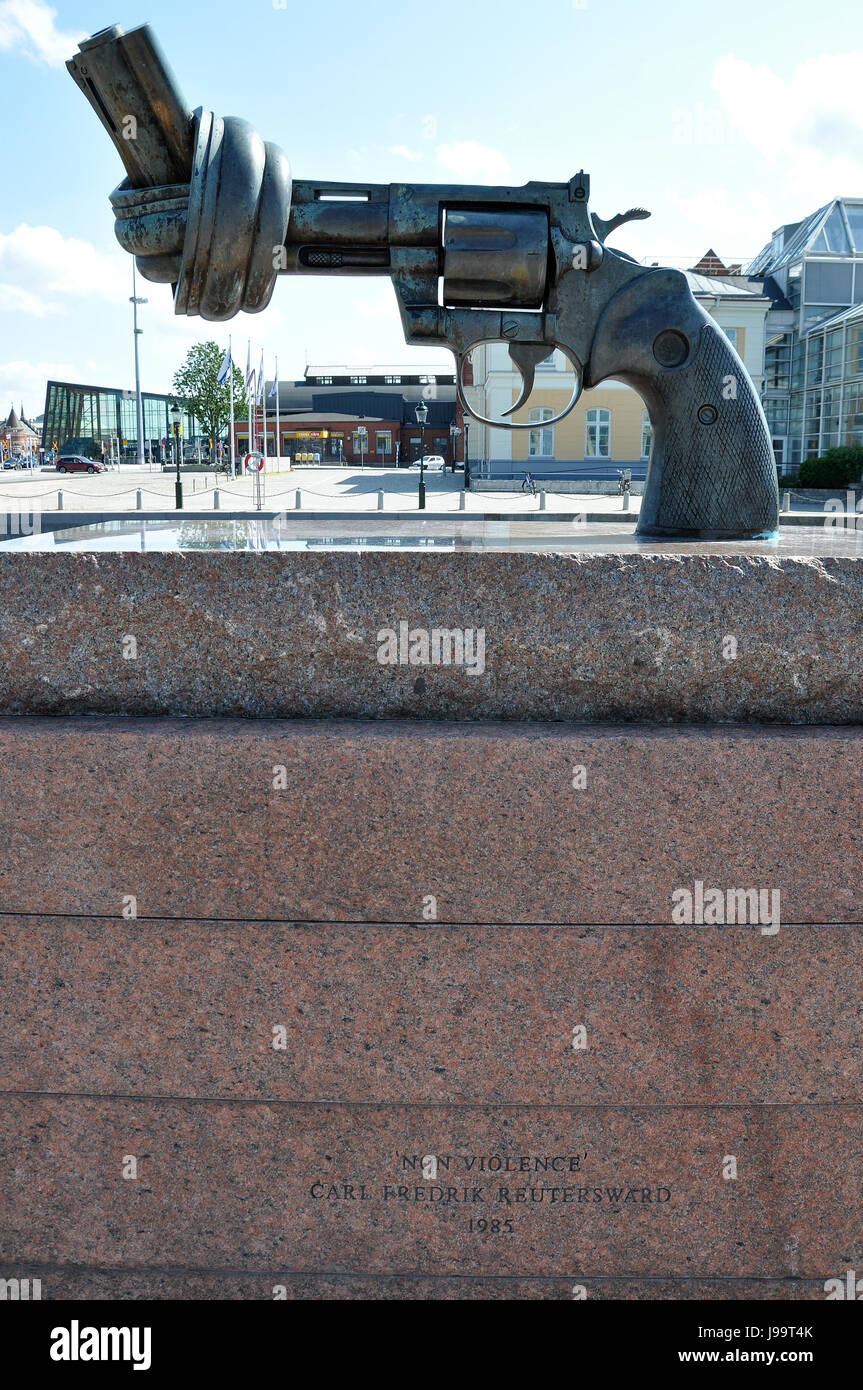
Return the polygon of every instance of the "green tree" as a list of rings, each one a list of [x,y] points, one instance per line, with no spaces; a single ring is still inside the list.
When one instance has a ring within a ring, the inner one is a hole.
[[[175,373],[173,379],[173,390],[178,399],[197,420],[207,435],[217,444],[227,432],[230,419],[230,391],[228,381],[219,386],[218,376],[225,352],[214,340],[194,345],[189,351],[183,364]],[[235,418],[244,418],[246,411],[244,403],[245,395],[243,375],[236,365],[232,365],[234,385]]]

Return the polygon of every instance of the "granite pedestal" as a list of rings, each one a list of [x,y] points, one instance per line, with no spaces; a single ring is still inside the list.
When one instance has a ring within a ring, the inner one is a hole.
[[[863,575],[854,537],[828,554],[727,546],[672,552],[429,555],[402,553],[0,555],[0,799],[4,828],[0,889],[3,1055],[0,1276],[40,1277],[43,1298],[612,1299],[823,1299],[825,1281],[863,1267],[861,1094]],[[400,623],[416,632],[484,630],[484,668],[398,660]],[[719,921],[703,911],[711,888],[722,895]],[[381,662],[385,630],[395,633],[396,661]],[[766,893],[770,920],[752,914]]]

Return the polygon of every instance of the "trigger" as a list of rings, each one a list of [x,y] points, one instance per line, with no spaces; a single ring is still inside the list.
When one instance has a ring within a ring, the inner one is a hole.
[[[517,400],[506,410],[502,412],[503,416],[513,414],[530,398],[534,384],[535,370],[538,363],[547,359],[554,349],[545,344],[510,342],[508,354],[522,376],[522,390]]]

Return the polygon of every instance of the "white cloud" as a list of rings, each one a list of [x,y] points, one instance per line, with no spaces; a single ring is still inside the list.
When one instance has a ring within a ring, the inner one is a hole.
[[[45,303],[29,291],[19,286],[0,283],[0,312],[18,313],[37,318],[45,318],[58,311],[58,309]]]
[[[443,169],[454,175],[462,182],[486,184],[502,184],[511,182],[510,166],[501,152],[495,148],[483,145],[475,141],[465,141],[436,146],[437,161]]]
[[[55,27],[56,11],[41,0],[0,0],[0,50],[23,49],[27,56],[41,60],[52,66],[59,67],[75,53],[78,42],[88,36],[86,31],[62,32]]]
[[[712,187],[688,194],[682,194],[674,188],[665,187],[663,194],[663,210],[667,221],[671,209],[676,209],[678,216],[673,219],[677,243],[681,249],[675,254],[694,263],[711,247],[726,264],[750,260],[766,241],[774,224],[775,208],[770,198],[756,189],[747,196],[738,188]],[[661,249],[667,256],[671,250],[666,236]]]
[[[37,317],[69,312],[63,297],[82,297],[120,303],[131,294],[131,263],[118,246],[116,255],[105,254],[84,240],[64,237],[57,229],[47,226],[33,226],[23,223],[8,235],[0,234],[0,308],[12,309]]]
[[[105,380],[105,364],[88,359],[72,361],[57,360],[14,360],[0,363],[0,414],[5,419],[11,402],[19,410],[23,402],[26,417],[30,418],[43,413],[47,380],[97,382]]]
[[[398,325],[400,322],[396,297],[389,282],[366,290],[362,297],[355,297],[350,300],[350,309],[365,320]]]
[[[863,191],[863,109],[859,100],[863,82],[863,53],[821,54],[801,62],[786,79],[764,64],[754,65],[729,53],[715,64],[712,82],[729,123],[738,129],[743,139],[760,152],[766,162],[781,171],[786,188],[806,192],[801,208],[811,210],[834,195],[855,195]]]
[[[423,156],[422,152],[413,150],[406,146],[402,145],[390,147],[390,153],[398,156],[413,162],[421,160]]]

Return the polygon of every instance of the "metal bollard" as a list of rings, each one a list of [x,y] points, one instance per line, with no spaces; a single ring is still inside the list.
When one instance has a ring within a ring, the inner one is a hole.
[[[136,509],[141,511],[142,507],[142,491],[137,489],[136,496]]]
[[[297,510],[302,509],[302,494],[300,489],[296,489],[296,499],[295,506]]]
[[[790,511],[790,500],[791,494],[789,490],[784,490],[782,493],[782,498],[781,511],[785,513]]]
[[[546,510],[546,503],[547,495],[544,489],[540,491],[539,502],[539,510]]]
[[[57,498],[57,510],[59,511],[63,510],[63,495],[62,491],[58,491]]]
[[[220,490],[215,487],[213,495],[213,504],[214,510],[220,509]]]
[[[622,502],[622,511],[630,511],[630,493],[628,490],[624,492]]]
[[[459,510],[466,510],[466,492],[462,489],[459,494]]]
[[[192,483],[192,487],[193,493],[197,491],[196,490],[197,481],[193,476]]]
[[[384,492],[382,489],[378,491],[377,510],[384,510]]]

